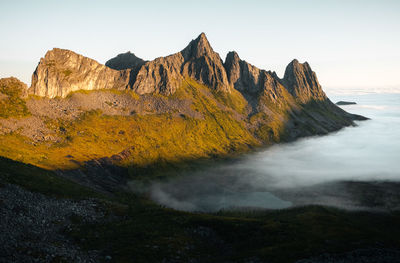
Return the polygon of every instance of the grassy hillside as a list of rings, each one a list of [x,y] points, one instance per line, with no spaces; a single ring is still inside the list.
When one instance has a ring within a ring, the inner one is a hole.
[[[246,127],[246,122],[235,117],[236,111],[243,112],[247,104],[238,92],[228,96],[220,94],[212,95],[205,86],[200,85],[193,81],[188,81],[172,97],[164,99],[193,99],[192,109],[201,114],[202,118],[194,118],[177,112],[173,113],[121,116],[104,115],[101,111],[95,110],[83,113],[78,119],[72,121],[64,119],[49,119],[45,121],[49,128],[57,131],[57,136],[62,139],[58,142],[39,142],[33,143],[27,138],[17,133],[6,134],[1,136],[0,145],[0,155],[12,159],[50,169],[69,169],[78,167],[81,162],[116,154],[130,147],[132,158],[124,160],[122,165],[146,166],[153,163],[164,162],[173,162],[218,156],[223,156],[238,152],[243,152],[254,146],[260,145],[259,141],[252,135]],[[224,107],[220,107],[220,103],[227,103]]]
[[[14,117],[18,118],[25,117],[30,115],[28,108],[27,108],[25,100],[20,97],[23,95],[23,90],[24,88],[22,83],[16,79],[12,78],[7,78],[9,79],[4,79],[0,80],[0,118],[7,118]]]

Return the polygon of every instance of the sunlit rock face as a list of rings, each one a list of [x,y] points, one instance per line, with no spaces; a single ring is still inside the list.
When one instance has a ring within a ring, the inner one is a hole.
[[[153,93],[157,93],[167,95],[173,94],[183,81],[183,77],[180,72],[181,71],[181,67],[184,61],[182,55],[179,53],[178,53],[165,57],[161,57],[154,60],[146,63],[140,68],[138,72],[134,83],[133,84],[132,89],[139,94]]]
[[[180,52],[184,58],[185,62],[182,69],[182,73],[184,76],[188,76],[214,89],[222,91],[229,92],[229,84],[226,72],[224,68],[223,63],[218,53],[214,52],[204,33],[202,33],[198,38],[190,42],[190,43],[185,49]]]
[[[191,41],[187,47],[180,52],[174,54],[166,57],[161,57],[146,63],[142,66],[138,72],[133,86],[133,90],[140,94],[151,93],[160,93],[166,95],[173,94],[186,78],[192,78],[203,84],[208,86],[213,89],[229,93],[230,87],[222,61],[218,53],[214,52],[204,33],[203,33],[195,39]]]
[[[70,92],[80,90],[120,89],[124,89],[128,87],[129,83],[129,70],[123,71],[118,71],[105,66],[92,59],[83,56],[69,50],[55,48],[46,53],[45,57],[41,59],[33,75],[29,93],[40,96],[52,98],[57,97],[66,97]]]

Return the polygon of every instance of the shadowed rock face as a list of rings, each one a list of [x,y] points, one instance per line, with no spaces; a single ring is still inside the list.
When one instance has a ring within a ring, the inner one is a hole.
[[[271,101],[276,102],[281,99],[286,92],[285,88],[299,103],[304,104],[312,100],[322,101],[327,98],[320,85],[315,74],[311,69],[308,63],[301,64],[297,60],[293,60],[287,67],[285,73],[284,78],[280,79],[275,72],[261,70],[243,60],[241,60],[236,52],[229,52],[224,65],[226,70],[229,81],[234,87],[242,93],[256,95],[262,92],[266,93]]]
[[[67,96],[70,92],[78,90],[120,89],[124,89],[128,87],[129,81],[129,70],[123,71],[114,70],[101,64],[96,61],[68,50],[55,48],[46,53],[45,57],[41,59],[32,77],[32,82],[29,91],[31,94],[53,98],[58,96],[63,97]]]
[[[237,90],[241,92],[244,97],[249,101],[253,109],[253,113],[258,112],[268,112],[268,104],[294,104],[292,97],[288,92],[284,86],[281,79],[274,72],[262,70],[250,64],[243,60],[241,60],[237,53],[233,51],[228,53],[224,64],[230,84]]]
[[[128,51],[128,52],[121,54],[120,54],[106,62],[105,65],[113,69],[118,70],[132,69],[135,68],[142,66],[146,61],[145,61],[140,58],[139,58],[132,53]]]
[[[224,64],[229,82],[233,85],[234,88],[243,93],[257,94],[262,90],[263,78],[265,75],[261,70],[245,61],[241,60],[236,52],[233,51],[228,53]]]
[[[295,99],[301,103],[307,103],[312,100],[322,101],[327,99],[327,98],[320,85],[316,76],[315,72],[312,71],[311,68],[307,62],[300,64],[295,58],[286,68],[283,80],[283,82],[288,91],[295,97]]]
[[[174,54],[166,57],[160,57],[143,65],[138,72],[133,86],[133,90],[140,94],[151,93],[160,93],[166,95],[173,94],[185,78],[192,78],[214,89],[226,92],[229,92],[230,87],[222,61],[218,53],[214,52],[203,32],[199,37],[191,41],[187,47],[180,52]]]

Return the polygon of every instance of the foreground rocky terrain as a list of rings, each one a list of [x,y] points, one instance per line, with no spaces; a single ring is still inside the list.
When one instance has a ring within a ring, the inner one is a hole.
[[[32,193],[14,185],[6,184],[0,188],[0,215],[2,219],[0,223],[0,262],[55,262],[59,261],[74,262],[98,262],[103,255],[100,255],[99,251],[83,251],[70,239],[62,233],[71,229],[71,221],[80,220],[85,223],[98,222],[104,220],[104,214],[96,201],[90,200],[74,201],[66,199],[56,199],[37,193]]]

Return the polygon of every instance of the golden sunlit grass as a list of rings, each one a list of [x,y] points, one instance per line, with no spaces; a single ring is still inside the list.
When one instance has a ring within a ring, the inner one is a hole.
[[[118,164],[123,166],[144,167],[159,163],[178,163],[183,161],[217,157],[229,156],[235,153],[243,153],[255,147],[285,140],[285,124],[290,119],[289,112],[292,106],[271,101],[268,96],[260,96],[260,103],[265,105],[269,109],[268,113],[260,113],[254,114],[248,118],[249,106],[240,92],[234,90],[230,93],[222,93],[213,91],[193,80],[187,79],[175,93],[168,97],[161,95],[165,100],[171,99],[188,100],[192,101],[191,108],[201,115],[197,118],[174,112],[159,114],[135,114],[128,116],[115,116],[106,115],[97,109],[83,113],[79,118],[72,121],[64,119],[46,119],[45,122],[50,129],[57,132],[58,142],[34,142],[28,138],[21,135],[16,131],[10,134],[0,135],[0,155],[11,159],[49,169],[72,169],[80,167],[84,162],[104,157],[110,157],[129,148],[130,155]],[[102,90],[98,91],[78,91],[74,93],[88,94],[92,92],[113,92],[117,94],[130,94],[132,99],[139,100],[139,95],[132,91]],[[16,111],[21,104],[26,107],[24,99],[20,99],[20,103],[12,104],[9,110]],[[290,101],[290,97],[283,101]],[[30,114],[23,110],[23,114]]]
[[[22,87],[19,86],[18,82],[12,82],[7,84],[0,84],[0,93],[2,96],[0,99],[0,118],[4,118],[17,117],[17,118],[24,117],[30,115],[25,102],[21,97],[22,93]]]
[[[195,118],[183,115],[169,113],[161,114],[122,116],[111,116],[103,115],[101,111],[92,111],[84,113],[79,119],[74,121],[58,120],[48,121],[48,125],[58,128],[61,141],[56,143],[44,142],[33,143],[27,138],[15,133],[1,136],[0,147],[0,155],[26,163],[49,169],[68,169],[77,168],[80,163],[94,159],[114,155],[130,147],[131,157],[123,161],[122,165],[146,166],[158,162],[177,162],[185,160],[227,155],[236,151],[240,152],[247,151],[249,147],[260,144],[245,127],[245,123],[234,119],[231,112],[223,111],[217,104],[217,99],[209,92],[208,88],[188,79],[171,98],[190,98],[193,102],[192,106],[194,110],[202,113],[203,118]],[[230,98],[219,96],[220,103],[226,101],[227,106],[231,106],[240,111],[246,107],[240,93],[232,94]]]

